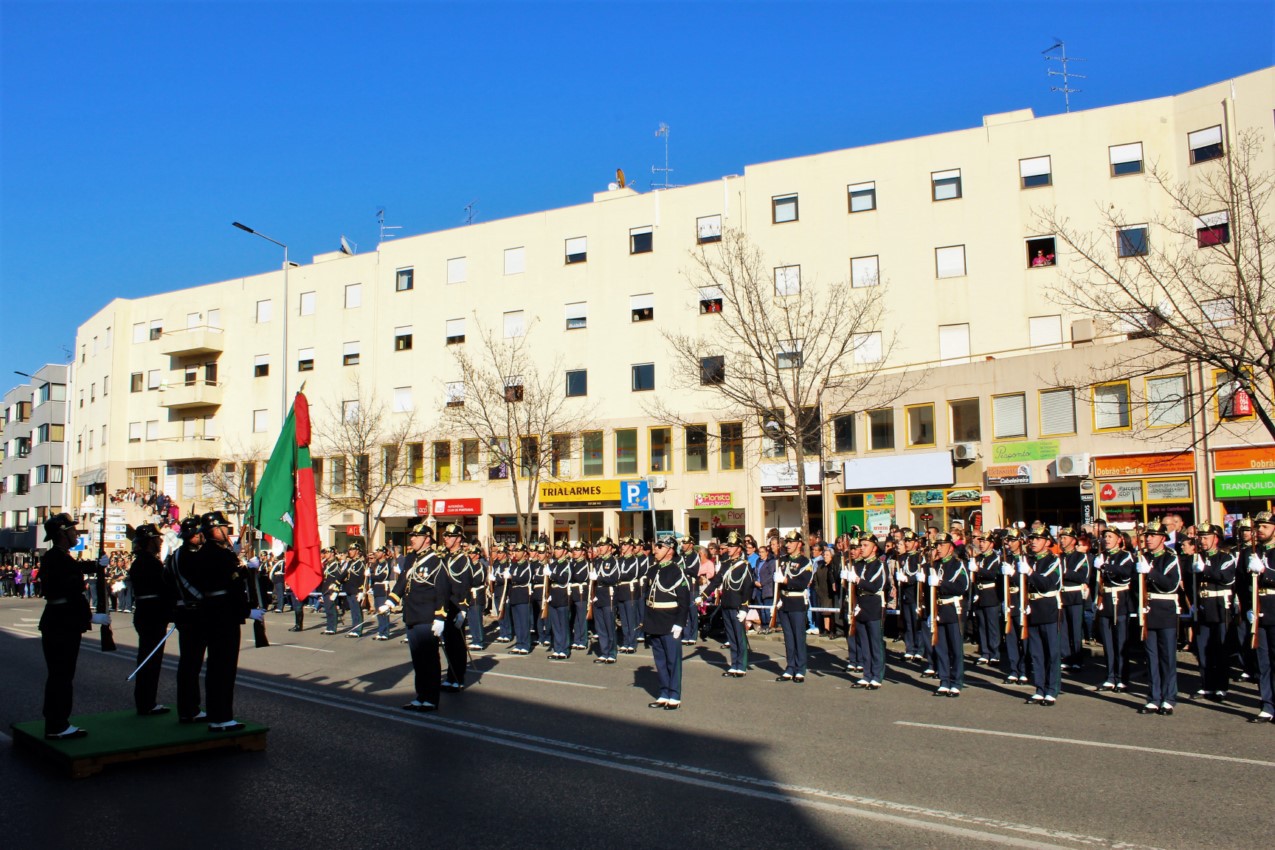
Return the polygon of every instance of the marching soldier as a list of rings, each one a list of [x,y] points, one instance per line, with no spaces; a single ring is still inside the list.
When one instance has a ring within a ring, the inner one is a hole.
[[[1062,635],[1063,669],[1081,670],[1084,655],[1083,640],[1083,628],[1084,606],[1088,596],[1091,573],[1091,555],[1077,550],[1078,536],[1074,528],[1066,526],[1059,530],[1058,538],[1061,550],[1062,584],[1061,598],[1062,608]]]
[[[586,544],[580,540],[574,540],[570,542],[568,562],[570,570],[570,583],[569,588],[572,625],[571,638],[571,650],[588,651],[588,625],[587,621],[588,599],[589,564],[587,559]]]
[[[786,668],[775,681],[804,683],[807,665],[806,634],[807,609],[806,590],[814,574],[809,559],[802,553],[803,541],[801,533],[792,529],[784,537],[785,556],[780,560],[775,572],[776,594],[776,603],[779,607],[779,617],[785,637]]]
[[[619,652],[629,654],[635,653],[640,620],[639,609],[641,593],[641,570],[633,537],[625,537],[620,540],[620,552],[617,582],[614,599],[619,611],[621,630]]]
[[[549,558],[549,546],[542,541],[529,545],[529,558],[533,576],[532,587],[532,615],[535,619],[536,627],[536,639],[540,646],[549,649],[552,645],[551,632],[545,598],[548,592],[549,581],[545,580],[550,574],[545,571]]]
[[[717,572],[704,589],[701,598],[710,598],[715,592],[720,594],[719,605],[731,654],[730,668],[723,673],[724,677],[741,678],[748,672],[748,655],[749,649],[745,621],[755,585],[755,581],[748,563],[742,556],[743,539],[738,532],[733,531],[728,533],[724,542],[724,556],[718,566]]]
[[[468,648],[472,650],[484,650],[484,613],[488,604],[489,566],[479,546],[475,543],[467,547],[467,555],[469,571],[469,581],[471,589],[470,603],[467,616]]]
[[[1147,704],[1138,711],[1143,714],[1172,715],[1177,696],[1177,634],[1179,622],[1178,591],[1182,578],[1177,555],[1165,546],[1170,531],[1163,523],[1157,522],[1146,527],[1144,537],[1147,547],[1146,556],[1139,558],[1136,568],[1145,578],[1147,598],[1142,601],[1142,615],[1147,618],[1147,638],[1145,643],[1150,677],[1150,690]]]
[[[268,574],[273,587],[273,595],[276,613],[283,613],[283,608],[285,596],[285,572],[283,559],[271,557]],[[294,611],[301,605],[294,600]]]
[[[1002,593],[1006,607],[1008,627],[1004,634],[1006,663],[1008,668],[1005,683],[1011,685],[1025,685],[1029,683],[1027,672],[1028,647],[1021,637],[1024,614],[1020,592],[1016,592],[1017,577],[1025,559],[1023,530],[1015,526],[1005,530],[1004,540],[1007,551],[1002,555]],[[998,626],[1002,623],[998,617]]]
[[[217,732],[238,730],[245,726],[233,718],[233,694],[245,615],[259,621],[264,615],[264,609],[249,607],[241,580],[239,559],[230,548],[228,520],[221,511],[207,512],[200,518],[205,543],[195,555],[197,584],[202,594],[201,615],[204,621],[207,637],[207,659],[205,671],[208,729]]]
[[[509,574],[510,558],[509,548],[503,543],[494,543],[491,552],[491,564],[492,586],[494,597],[494,614],[497,620],[497,642],[508,644],[514,642],[512,619],[509,604]]]
[[[386,550],[378,553],[373,553],[369,568],[368,578],[374,604],[377,611],[377,630],[372,640],[384,641],[389,639],[390,619],[388,612],[384,613],[379,612],[386,602],[391,586],[391,555]]]
[[[590,567],[589,578],[593,586],[593,623],[598,642],[598,656],[593,663],[615,664],[617,659],[614,601],[616,587],[619,580],[619,564],[613,554],[614,546],[610,537],[603,535],[596,543],[595,556]]]
[[[552,649],[548,656],[549,660],[566,660],[570,654],[570,616],[572,573],[572,567],[566,556],[567,544],[565,540],[559,539],[553,543],[553,555],[544,568],[544,573],[549,579],[549,630],[552,641]]]
[[[973,604],[977,611],[979,652],[976,665],[1000,664],[1000,646],[1002,637],[1003,611],[1000,589],[1002,585],[1001,576],[1001,557],[990,534],[980,531],[973,538],[978,551],[970,561],[969,570],[973,586]]]
[[[134,560],[129,572],[135,595],[134,627],[138,635],[137,673],[134,680],[134,697],[137,714],[144,716],[161,715],[171,711],[167,706],[157,704],[157,691],[162,665],[162,653],[151,654],[164,638],[171,618],[171,607],[165,591],[162,565],[158,556],[163,544],[162,534],[156,525],[147,523],[132,529]]]
[[[84,737],[88,731],[70,724],[74,677],[82,635],[92,624],[109,625],[109,613],[93,614],[83,591],[85,574],[105,568],[97,564],[76,561],[68,553],[78,542],[79,533],[74,519],[68,513],[59,513],[44,521],[45,540],[53,544],[41,557],[39,574],[45,606],[39,622],[42,648],[47,668],[43,708],[46,739],[63,740]]]
[[[347,561],[343,578],[343,589],[351,617],[351,628],[345,636],[352,638],[361,638],[363,622],[362,601],[366,577],[366,562],[363,556],[361,544],[354,542],[347,549]]]
[[[207,629],[202,613],[203,594],[199,584],[198,552],[206,542],[199,518],[192,515],[182,520],[180,526],[182,545],[169,554],[164,566],[164,580],[168,598],[174,601],[173,618],[178,631],[179,659],[177,674],[177,709],[180,722],[195,722],[205,720],[208,716],[201,708],[200,676],[207,648]]]
[[[849,581],[855,586],[855,608],[848,613],[855,618],[859,658],[866,663],[863,675],[852,687],[874,690],[880,689],[885,673],[885,650],[883,620],[885,606],[886,566],[880,555],[880,545],[875,536],[865,533],[859,540],[861,558],[850,571]]]
[[[472,587],[472,573],[463,549],[464,535],[462,528],[456,524],[447,524],[441,532],[442,550],[440,557],[453,588],[461,592],[461,602],[449,608],[443,632],[444,651],[447,659],[447,671],[441,686],[446,691],[459,692],[464,688],[467,671],[467,650],[461,629],[466,622]]]
[[[329,552],[329,560],[325,563],[321,587],[323,588],[323,603],[326,620],[326,627],[322,633],[324,635],[335,635],[340,624],[340,600],[345,579],[344,565],[334,550]]]
[[[1275,519],[1270,511],[1262,511],[1255,516],[1256,542],[1246,564],[1247,573],[1257,578],[1257,594],[1254,616],[1254,627],[1257,631],[1257,664],[1259,689],[1262,706],[1260,712],[1248,721],[1253,723],[1275,722]]]
[[[454,586],[446,569],[431,547],[432,533],[427,523],[421,522],[409,530],[408,549],[404,559],[404,567],[386,601],[378,609],[378,613],[387,614],[392,605],[401,606],[414,670],[415,699],[403,706],[407,710],[425,712],[436,710],[439,705],[441,669],[439,657],[440,643],[449,614],[467,594],[467,589]]]
[[[678,540],[681,549],[676,558],[682,568],[693,596],[698,592],[699,580],[700,559],[696,545],[696,541],[688,535],[682,535]],[[687,621],[684,625],[681,640],[683,645],[694,645],[698,639],[699,621],[699,613],[697,605],[690,605]]]
[[[649,704],[650,708],[676,710],[681,705],[681,682],[682,652],[680,642],[691,598],[691,592],[683,568],[673,558],[675,541],[670,537],[661,537],[654,545],[655,562],[651,574],[643,628],[652,650],[653,659],[659,681],[659,694],[657,699]]]
[[[512,627],[514,645],[510,652],[516,655],[527,655],[531,652],[532,586],[535,582],[532,565],[528,560],[527,546],[520,542],[511,545],[510,560],[502,572],[508,588],[507,604]]]
[[[1029,604],[1026,611],[1032,678],[1035,692],[1026,702],[1050,707],[1055,704],[1061,688],[1061,646],[1059,640],[1059,622],[1062,582],[1062,568],[1058,558],[1049,550],[1053,540],[1045,526],[1035,526],[1028,536],[1029,557],[1019,563],[1020,574],[1026,577]]]
[[[1226,700],[1229,683],[1229,660],[1227,654],[1227,633],[1231,623],[1234,588],[1237,571],[1237,557],[1218,548],[1224,533],[1218,525],[1201,525],[1198,530],[1201,552],[1197,557],[1194,567],[1197,583],[1197,608],[1199,615],[1199,632],[1197,636],[1202,682],[1195,695],[1219,701]]]
[[[934,545],[936,559],[929,571],[927,583],[931,594],[937,594],[935,623],[931,627],[937,630],[937,640],[935,653],[937,670],[940,684],[934,695],[953,698],[960,697],[964,674],[962,607],[970,582],[966,565],[956,557],[953,538],[948,533],[936,533]]]
[[[852,576],[863,561],[863,548],[860,542],[861,533],[855,526],[847,544],[848,561],[838,573],[840,589],[839,609],[844,608],[846,620],[847,672],[853,674],[862,674],[864,670],[857,630],[851,628],[854,622],[854,616],[850,603]]]
[[[1106,679],[1095,690],[1123,692],[1127,689],[1129,662],[1126,652],[1128,622],[1132,605],[1129,598],[1130,583],[1135,572],[1135,564],[1131,554],[1123,549],[1123,538],[1118,529],[1108,527],[1103,532],[1103,551],[1095,560],[1098,577],[1099,597],[1097,604],[1101,639],[1106,660]]]

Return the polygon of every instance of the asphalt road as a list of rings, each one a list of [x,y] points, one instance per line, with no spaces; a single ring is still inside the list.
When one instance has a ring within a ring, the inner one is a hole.
[[[753,640],[753,672],[742,681],[721,678],[725,654],[716,640],[687,649],[681,711],[648,710],[656,679],[647,651],[603,667],[578,654],[569,662],[506,655],[499,644],[475,655],[467,691],[444,696],[440,713],[420,717],[398,707],[412,696],[406,645],[390,642],[322,636],[314,615],[306,632],[289,634],[292,616],[268,616],[272,647],[255,650],[246,627],[235,711],[271,727],[267,753],[219,752],[111,767],[95,778],[72,782],[18,753],[0,756],[0,836],[12,847],[250,846],[359,848],[411,842],[470,847],[696,846],[915,847],[1035,846],[1134,847],[1257,846],[1275,832],[1275,726],[1244,723],[1257,709],[1255,686],[1238,684],[1228,705],[1182,701],[1174,718],[1137,715],[1143,694],[1099,695],[1086,690],[1102,676],[1094,662],[1050,710],[1022,704],[1030,690],[1004,686],[987,672],[970,670],[962,699],[937,699],[917,668],[902,666],[892,645],[886,687],[874,693],[850,688],[843,643],[811,638],[812,673],[804,685],[775,683],[784,650],[778,639]],[[0,726],[39,717],[44,671],[35,625],[42,603],[0,599]],[[116,614],[117,654],[100,654],[95,634],[86,636],[76,681],[76,713],[129,708],[134,639],[129,616]],[[1193,661],[1182,656],[1181,688],[1195,688]],[[173,702],[171,669],[161,682],[161,701]]]

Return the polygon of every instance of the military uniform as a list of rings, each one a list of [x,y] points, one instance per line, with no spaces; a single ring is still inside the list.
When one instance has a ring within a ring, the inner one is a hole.
[[[643,624],[643,629],[650,645],[659,683],[659,697],[649,707],[674,710],[680,706],[682,657],[680,638],[691,602],[691,592],[683,569],[676,560],[669,560],[652,568]],[[663,538],[658,545],[670,549],[674,546],[672,538]]]
[[[1257,666],[1259,690],[1262,706],[1259,714],[1251,718],[1251,722],[1275,722],[1275,538],[1266,542],[1258,542],[1247,561],[1245,567],[1249,575],[1256,574],[1258,589],[1258,610],[1255,614],[1254,626],[1257,630],[1256,662]],[[1254,517],[1260,534],[1264,526],[1275,527],[1275,520],[1269,512],[1261,512]]]
[[[488,590],[489,568],[485,559],[481,557],[481,553],[475,550],[468,553],[467,561],[469,569],[470,599],[467,615],[468,648],[481,651],[484,647],[484,615],[488,602]]]
[[[515,558],[507,565],[508,575],[508,594],[507,605],[511,622],[514,646],[510,652],[520,655],[526,655],[531,651],[532,587],[536,582],[532,565],[527,559],[523,544],[516,544]]]
[[[205,719],[207,715],[201,709],[200,674],[204,665],[208,639],[205,619],[202,615],[203,594],[198,554],[203,545],[193,543],[195,536],[201,534],[199,519],[192,516],[183,520],[181,525],[182,545],[170,553],[164,564],[164,582],[169,599],[173,601],[173,618],[178,634],[179,658],[176,679],[177,708],[180,721],[187,722]]]
[[[1172,550],[1163,548],[1139,561],[1138,569],[1145,577],[1146,598],[1143,602],[1143,614],[1147,619],[1147,632],[1146,647],[1150,684],[1148,701],[1142,713],[1172,714],[1178,693],[1176,656],[1179,619],[1178,590],[1182,579],[1178,559]],[[1167,529],[1158,523],[1155,527],[1167,538]],[[1148,533],[1157,533],[1148,528]]]
[[[511,611],[509,605],[509,581],[504,575],[510,564],[509,558],[505,544],[496,544],[491,557],[492,590],[494,597],[494,612],[497,622],[497,641],[508,644],[514,642]]]
[[[598,644],[598,657],[594,663],[616,663],[617,656],[616,626],[614,600],[620,572],[618,560],[611,553],[604,556],[595,557],[591,563],[589,576],[593,589],[593,622]],[[612,546],[609,538],[603,537],[596,543],[599,548]]]
[[[569,560],[555,557],[545,564],[549,577],[549,628],[552,644],[552,649],[548,657],[554,660],[564,660],[570,656],[570,627],[571,589],[573,573]]]
[[[1004,633],[1004,656],[1006,663],[1006,684],[1029,684],[1028,669],[1029,647],[1022,637],[1024,612],[1022,587],[1018,577],[1021,566],[1027,559],[1021,545],[1016,553],[1010,549],[1001,555],[1002,571],[1001,589],[1005,602],[1009,628]],[[1024,540],[1020,529],[1012,528],[1007,530],[1007,540]]]
[[[270,564],[269,575],[273,588],[274,609],[276,613],[283,613],[283,609],[286,592],[285,577],[285,566],[282,559],[276,559]],[[294,599],[293,604],[294,610],[302,604]]]
[[[719,592],[719,610],[722,616],[731,655],[730,667],[723,675],[729,677],[743,677],[748,670],[749,645],[744,621],[753,595],[755,580],[748,563],[744,558],[727,556],[718,564],[718,571],[703,590],[703,596],[707,598]],[[737,532],[729,532],[726,543],[726,547],[736,547],[742,544]]]
[[[885,607],[886,565],[873,549],[871,556],[857,562],[851,578],[855,585],[855,609],[849,613],[854,617],[856,628],[856,641],[858,645],[858,657],[864,666],[863,675],[854,686],[874,690],[880,688],[885,676],[885,648],[883,626],[883,619]],[[860,542],[864,545],[877,546],[875,538],[866,537]]]
[[[326,627],[322,634],[329,635],[335,635],[340,623],[340,602],[343,592],[342,588],[345,582],[345,564],[338,558],[334,556],[324,567],[323,579],[321,585],[323,589],[323,601],[326,620]]]
[[[74,677],[82,635],[91,627],[93,615],[84,592],[85,574],[95,572],[102,567],[92,563],[75,561],[56,538],[61,533],[75,530],[76,523],[68,514],[62,513],[48,519],[44,524],[47,540],[54,540],[55,545],[41,556],[39,574],[45,605],[38,626],[41,636],[41,645],[47,669],[43,708],[46,737],[68,738],[84,736],[84,730],[71,726],[69,719],[72,706]]]
[[[402,609],[414,672],[415,699],[403,707],[410,710],[427,711],[436,709],[439,703],[442,670],[439,655],[440,643],[449,614],[458,608],[468,589],[454,585],[447,570],[434,552],[427,550],[423,552],[409,551],[404,559],[404,568],[389,595],[389,600]]]
[[[137,527],[133,533],[134,545],[137,550],[129,573],[135,596],[133,623],[138,636],[137,661],[139,668],[134,679],[134,695],[135,707],[139,715],[165,714],[169,709],[157,704],[157,692],[162,666],[162,653],[151,654],[164,638],[171,620],[171,601],[168,597],[163,578],[163,564],[153,552],[151,541],[162,539],[158,528],[151,523]]]
[[[362,555],[361,549],[357,547],[352,547],[353,551],[346,564],[343,576],[342,587],[351,616],[351,628],[347,633],[348,637],[357,638],[362,636],[363,615],[361,600],[366,578],[366,562]]]
[[[934,563],[928,583],[930,593],[937,594],[936,607],[936,622],[932,625],[937,631],[937,642],[935,646],[935,662],[940,684],[935,694],[950,697],[958,697],[964,684],[963,629],[963,604],[970,585],[969,575],[966,565],[954,555]],[[949,535],[943,534],[940,539],[952,540]]]
[[[973,605],[977,612],[978,626],[979,664],[995,664],[1000,662],[1000,647],[1003,635],[1003,602],[1001,597],[1002,579],[1001,571],[1002,561],[1000,553],[994,548],[977,555],[970,560],[969,568],[972,585]]]
[[[384,554],[376,559],[370,567],[368,578],[375,608],[377,609],[377,629],[373,639],[381,641],[387,640],[390,627],[390,619],[389,614],[380,612],[381,607],[385,605],[391,586],[391,568],[388,554]]]
[[[694,596],[699,586],[700,557],[692,539],[688,537],[682,537],[678,543],[684,547],[690,547],[690,551],[683,550],[675,558],[682,568],[693,596]],[[699,612],[697,604],[690,605],[686,623],[684,623],[681,641],[683,645],[692,645],[698,640],[699,622]]]
[[[1215,549],[1200,554],[1195,561],[1199,631],[1197,637],[1201,667],[1202,683],[1197,695],[1221,699],[1226,697],[1229,686],[1229,661],[1227,649],[1228,631],[1231,625],[1238,560],[1235,555]],[[1219,536],[1221,530],[1213,526]]]
[[[1029,571],[1025,576],[1028,594],[1027,622],[1032,681],[1035,691],[1029,701],[1047,706],[1053,705],[1060,693],[1062,652],[1059,636],[1059,622],[1062,586],[1062,566],[1057,556],[1046,550],[1028,555],[1026,561]],[[1029,538],[1051,541],[1047,531],[1033,531]]]
[[[203,599],[200,610],[207,637],[207,659],[205,667],[205,687],[209,728],[214,731],[243,728],[233,717],[233,698],[239,653],[242,642],[242,627],[249,609],[238,557],[226,546],[213,541],[211,533],[214,528],[229,526],[221,512],[212,512],[203,516],[202,521],[206,541],[196,554],[195,578]]]
[[[1100,590],[1097,604],[1101,639],[1106,660],[1106,678],[1098,690],[1126,691],[1129,678],[1129,659],[1126,652],[1130,613],[1136,613],[1136,602],[1131,600],[1130,585],[1136,570],[1131,554],[1118,548],[1109,548],[1095,559]]]
[[[639,638],[638,629],[641,621],[639,612],[642,593],[641,581],[642,577],[639,556],[635,554],[621,555],[618,561],[618,574],[614,600],[619,613],[621,631],[619,651],[630,654],[636,652],[636,645]],[[622,546],[633,546],[632,537],[620,542]]]
[[[459,691],[464,687],[467,671],[467,654],[466,641],[461,628],[466,623],[472,595],[473,577],[466,554],[460,548],[450,551],[441,546],[439,556],[453,586],[461,595],[461,601],[448,611],[449,615],[444,621],[443,642],[447,663],[447,669],[442,685],[443,690]],[[458,525],[448,524],[439,534],[444,540],[450,536],[458,537],[463,545],[463,532]]]
[[[588,637],[588,601],[589,563],[584,556],[584,544],[578,540],[572,542],[570,554],[567,561],[571,572],[569,589],[571,605],[571,650],[587,650],[589,642]]]
[[[804,682],[807,666],[807,598],[806,591],[813,577],[813,568],[808,558],[799,551],[797,555],[786,554],[778,561],[777,576],[783,575],[782,586],[776,587],[776,599],[779,606],[779,618],[785,638],[786,667],[777,680],[784,681]],[[801,542],[801,534],[791,530],[785,537],[785,544],[792,542]]]
[[[1064,669],[1080,670],[1084,656],[1084,609],[1092,574],[1092,555],[1077,551],[1073,548],[1060,556],[1062,571],[1062,589],[1061,593],[1062,613],[1061,617],[1063,662]],[[1059,537],[1065,536],[1070,529],[1061,529]]]

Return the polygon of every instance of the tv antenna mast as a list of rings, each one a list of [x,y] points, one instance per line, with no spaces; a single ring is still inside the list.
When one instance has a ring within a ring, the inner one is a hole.
[[[1087,61],[1078,57],[1071,57],[1067,56],[1065,44],[1062,40],[1055,37],[1055,43],[1043,52],[1046,61],[1056,61],[1060,63],[1061,70],[1048,69],[1047,75],[1051,77],[1062,77],[1062,86],[1051,86],[1050,91],[1055,92],[1063,92],[1065,101],[1066,112],[1070,113],[1070,94],[1082,92],[1084,90],[1071,88],[1069,84],[1071,79],[1086,79],[1085,75],[1075,73],[1068,70],[1068,62]],[[1059,55],[1049,55],[1055,50],[1059,51]]]
[[[379,233],[378,246],[388,239],[393,238],[398,234],[387,232],[402,229],[402,226],[385,225],[385,208],[381,207],[377,211],[376,215],[379,227]]]
[[[655,133],[656,137],[664,137],[664,164],[662,168],[655,165],[651,166],[651,174],[663,174],[663,182],[652,181],[651,186],[653,190],[676,188],[675,184],[669,183],[669,178],[673,170],[669,165],[669,143],[670,129],[666,122],[660,122]]]
[[[476,208],[478,200],[474,199],[466,205],[463,209],[465,213],[465,224],[470,225],[473,223],[477,215]]]

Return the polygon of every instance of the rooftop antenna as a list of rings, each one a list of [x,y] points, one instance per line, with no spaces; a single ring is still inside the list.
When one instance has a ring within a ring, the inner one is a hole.
[[[357,251],[357,244],[352,242],[343,235],[340,238],[340,253],[347,255],[354,255]]]
[[[463,209],[465,213],[465,224],[470,225],[473,223],[476,217],[476,206],[479,200],[473,199]]]
[[[1055,92],[1063,92],[1065,101],[1066,112],[1070,113],[1070,94],[1082,92],[1084,90],[1071,88],[1069,84],[1071,79],[1086,79],[1085,75],[1077,74],[1068,70],[1068,62],[1087,61],[1078,57],[1067,57],[1065,42],[1055,36],[1055,43],[1043,52],[1046,61],[1059,61],[1062,70],[1049,69],[1046,74],[1051,77],[1062,77],[1062,86],[1051,86],[1050,91]],[[1059,51],[1059,55],[1048,55],[1055,50]]]
[[[676,188],[668,181],[673,169],[669,165],[669,141],[670,129],[666,122],[660,122],[655,133],[656,137],[664,137],[664,167],[651,166],[651,174],[663,174],[663,182],[652,181],[651,186],[653,190]]]
[[[387,231],[400,230],[402,226],[385,225],[385,207],[380,207],[377,211],[376,215],[379,227],[379,233],[378,246],[385,241],[396,236],[396,234]]]

